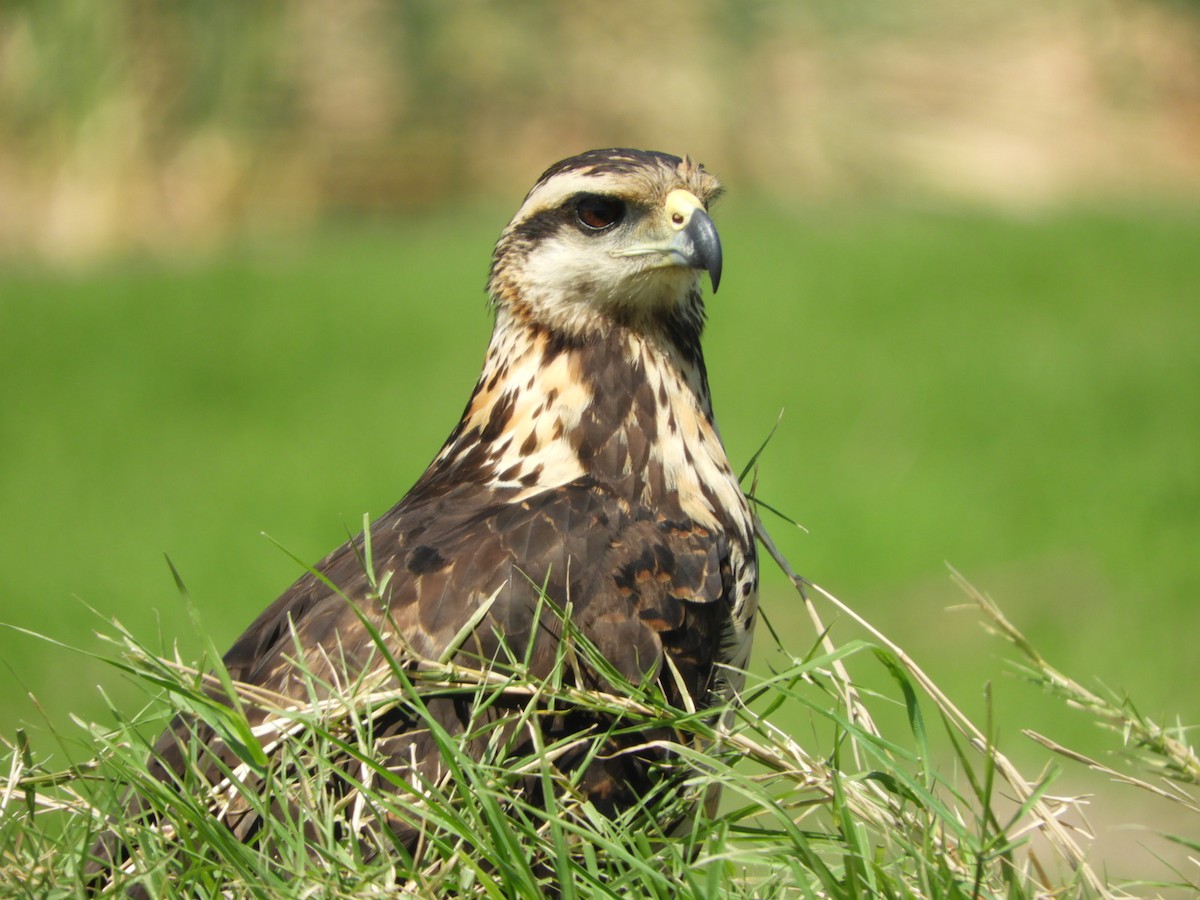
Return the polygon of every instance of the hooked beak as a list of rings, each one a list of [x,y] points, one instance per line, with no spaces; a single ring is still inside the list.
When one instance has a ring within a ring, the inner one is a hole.
[[[693,210],[683,229],[675,237],[671,243],[672,256],[679,264],[707,271],[710,277],[713,293],[717,292],[721,276],[723,259],[721,243],[715,225],[705,210],[698,208]]]
[[[659,256],[667,266],[680,266],[707,271],[715,294],[720,282],[723,261],[721,243],[715,226],[699,199],[685,189],[675,189],[669,194],[664,205],[664,212],[669,228],[674,234],[665,240],[612,251],[615,256]]]

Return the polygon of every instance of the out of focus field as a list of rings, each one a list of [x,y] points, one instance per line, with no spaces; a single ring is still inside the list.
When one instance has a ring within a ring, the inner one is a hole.
[[[755,203],[733,194],[717,215],[727,248],[726,281],[710,306],[709,361],[723,433],[736,464],[746,461],[783,411],[783,421],[761,461],[760,495],[809,528],[807,535],[778,520],[771,527],[800,572],[835,591],[913,652],[969,707],[992,680],[1014,731],[1035,725],[1036,693],[1003,677],[1002,647],[977,627],[975,614],[944,609],[962,600],[947,578],[947,560],[995,597],[1051,659],[1075,675],[1130,689],[1147,710],[1200,718],[1193,637],[1200,632],[1200,565],[1200,332],[1195,305],[1200,273],[1200,216],[1173,208],[1061,214],[1021,220],[982,214],[866,208],[794,212]],[[0,588],[4,621],[83,647],[108,615],[193,657],[200,648],[163,556],[171,556],[217,646],[225,646],[300,570],[259,532],[266,532],[303,560],[314,561],[402,495],[454,425],[477,371],[490,329],[482,289],[490,246],[507,213],[463,210],[390,228],[327,230],[307,239],[249,244],[185,265],[112,262],[68,275],[28,266],[0,277],[0,377],[6,396],[0,416]],[[3,631],[3,731],[40,716],[23,695],[32,690],[52,721],[101,713],[97,684],[120,698],[118,675],[22,634]],[[813,638],[789,591],[767,566],[765,606],[776,625],[802,650]]]

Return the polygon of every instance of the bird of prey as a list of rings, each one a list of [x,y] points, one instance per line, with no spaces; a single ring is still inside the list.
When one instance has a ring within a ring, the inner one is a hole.
[[[717,180],[689,158],[631,149],[592,150],[556,163],[538,179],[495,246],[487,288],[496,321],[482,370],[460,421],[413,488],[363,535],[334,550],[258,616],[223,658],[232,680],[299,702],[312,700],[313,685],[344,686],[379,664],[381,644],[399,660],[453,658],[471,663],[523,659],[534,679],[548,676],[564,626],[552,602],[622,677],[635,685],[656,678],[666,698],[679,708],[703,708],[737,688],[737,673],[748,661],[757,600],[757,566],[752,516],[718,434],[700,342],[705,319],[701,277],[707,271],[715,293],[722,273],[722,248],[708,208],[722,191]],[[635,802],[647,776],[637,751],[619,745],[578,763],[578,791],[609,814]],[[400,777],[437,780],[440,760],[427,720],[400,710],[376,725],[376,751]],[[158,741],[153,768],[169,781],[188,765],[228,772],[235,755],[211,727],[181,716]],[[427,711],[450,735],[464,732],[464,710],[453,698],[434,698]],[[235,835],[246,841],[257,831],[262,810],[244,804],[222,812]],[[609,679],[584,667],[573,674],[583,688],[606,688]],[[412,822],[391,821],[401,838],[418,828]],[[251,726],[266,716],[246,703]]]

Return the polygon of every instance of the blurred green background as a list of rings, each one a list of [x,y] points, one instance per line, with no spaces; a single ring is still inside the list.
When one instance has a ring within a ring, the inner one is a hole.
[[[760,495],[808,527],[771,526],[797,570],[838,594],[914,654],[970,714],[983,717],[983,684],[994,682],[1000,737],[1022,759],[1021,727],[1092,741],[1094,728],[1006,675],[1006,649],[982,631],[947,576],[947,561],[991,594],[1050,659],[1077,677],[1131,690],[1144,713],[1199,721],[1200,512],[1200,6],[1187,2],[827,3],[461,3],[306,0],[294,3],[7,2],[0,16],[0,621],[94,650],[108,617],[190,659],[202,649],[163,557],[177,566],[215,643],[223,648],[299,571],[260,531],[313,561],[403,495],[455,422],[479,368],[490,327],[482,290],[492,242],[534,179],[550,162],[592,146],[633,145],[695,155],[730,191],[716,211],[728,259],[721,294],[711,302],[707,351],[721,426],[735,466],[745,462],[785,410],[762,464]],[[135,702],[115,671],[17,631],[0,628],[0,735],[107,715],[97,684],[119,704]],[[799,653],[814,639],[782,577],[766,571],[763,606]]]

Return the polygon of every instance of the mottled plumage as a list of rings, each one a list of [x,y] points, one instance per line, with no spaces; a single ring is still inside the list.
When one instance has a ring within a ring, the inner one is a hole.
[[[706,209],[721,191],[717,181],[688,159],[635,150],[597,150],[556,163],[539,179],[496,245],[488,288],[497,320],[483,369],[460,421],[428,469],[401,501],[370,527],[370,547],[381,592],[374,592],[362,565],[362,537],[337,549],[293,585],[255,620],[224,657],[232,678],[304,701],[310,684],[292,664],[299,649],[316,678],[342,685],[378,663],[378,649],[360,618],[375,624],[400,658],[438,658],[482,602],[492,606],[456,655],[473,664],[500,656],[500,637],[540,675],[549,671],[561,625],[548,610],[535,622],[539,592],[570,608],[573,621],[620,673],[636,683],[653,675],[676,704],[703,706],[731,685],[726,668],[746,665],[755,610],[757,570],[750,513],[716,431],[700,342],[704,319],[700,275],[708,269],[715,287],[720,275],[720,246]],[[395,770],[414,767],[435,778],[439,761],[435,747],[413,717],[398,713],[380,727],[378,748]],[[634,801],[640,778],[638,762],[617,752],[592,764],[581,784],[602,810]],[[164,775],[183,766],[188,742],[203,741],[214,756],[233,759],[211,731],[181,719],[159,740]],[[462,729],[461,711],[449,699],[429,708],[451,733]],[[257,828],[253,811],[234,809],[225,815],[243,839]],[[252,724],[264,716],[250,708]]]

